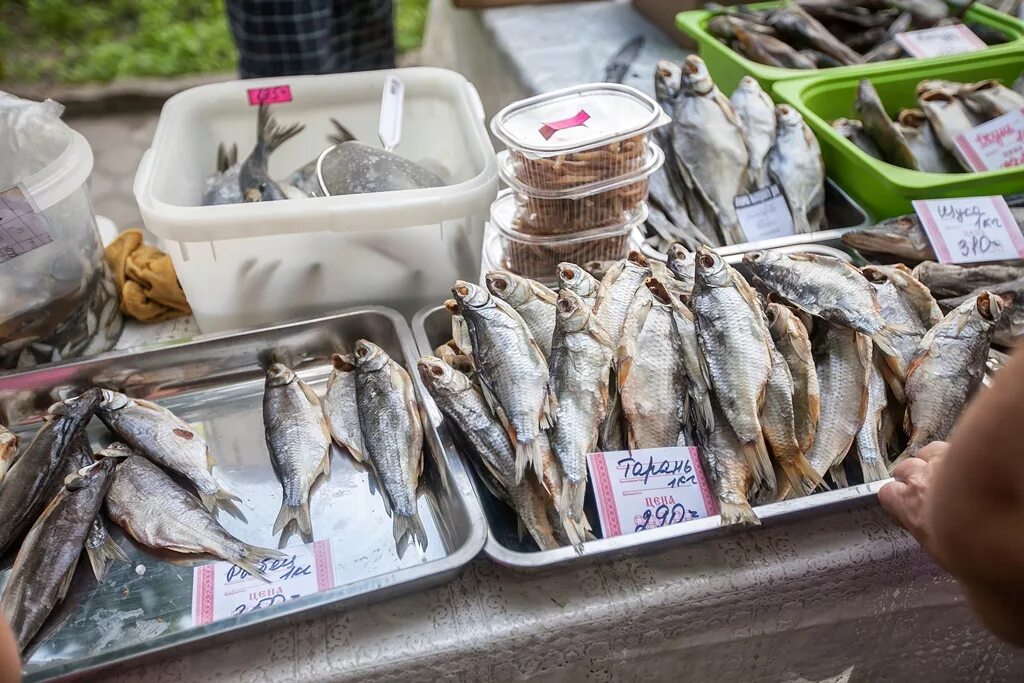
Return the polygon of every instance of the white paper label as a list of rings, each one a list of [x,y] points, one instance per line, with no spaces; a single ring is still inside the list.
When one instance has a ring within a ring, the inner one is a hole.
[[[588,466],[594,489],[604,537],[623,535],[706,517],[717,514],[717,505],[699,464],[696,448],[682,446],[639,450],[592,453],[588,455]]]
[[[984,171],[1015,167],[1024,165],[1024,108],[1000,116],[955,137],[955,144],[974,171]]]
[[[34,206],[22,188],[16,186],[0,191],[0,264],[29,252],[53,241],[45,218]]]
[[[1024,237],[1002,196],[942,199],[938,200],[915,200],[913,205],[941,263],[968,263],[1020,259],[1024,259]]]
[[[401,140],[404,102],[404,82],[390,74],[385,80],[383,91],[378,133],[385,150],[392,152]]]
[[[782,191],[776,183],[748,194],[735,196],[734,203],[738,220],[747,240],[754,241],[786,236],[794,234],[795,228],[791,213]]]
[[[914,58],[928,58],[967,53],[985,49],[987,45],[963,23],[946,26],[941,26],[896,34],[895,39],[902,49]]]
[[[195,568],[193,578],[193,624],[198,625],[275,606],[297,598],[331,589],[335,586],[332,554],[329,540],[321,540],[309,545],[286,548],[284,557],[264,560],[261,565],[268,583],[227,562],[218,562]]]

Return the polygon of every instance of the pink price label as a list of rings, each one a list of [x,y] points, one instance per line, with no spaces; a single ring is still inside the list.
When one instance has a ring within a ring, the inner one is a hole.
[[[974,171],[996,170],[1024,165],[1024,109],[1020,109],[991,120],[957,136],[953,142]]]
[[[292,94],[289,85],[281,85],[279,86],[271,86],[260,88],[251,88],[247,90],[248,100],[250,106],[257,106],[261,104],[272,104],[292,101]]]
[[[582,125],[590,119],[590,115],[584,110],[580,110],[575,116],[561,120],[544,124],[540,127],[539,132],[545,140],[549,140],[557,131],[575,127]]]

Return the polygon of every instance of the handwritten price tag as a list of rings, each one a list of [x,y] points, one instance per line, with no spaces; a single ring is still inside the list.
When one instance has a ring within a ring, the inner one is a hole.
[[[964,24],[954,24],[907,32],[895,34],[895,40],[910,56],[917,58],[927,58],[966,53],[977,51],[986,48],[986,44]]]
[[[957,136],[955,140],[955,144],[974,171],[983,171],[1014,167],[1024,165],[1024,108],[998,117]]]
[[[292,94],[289,85],[281,85],[279,86],[271,86],[259,88],[251,88],[247,90],[248,101],[250,106],[257,106],[261,104],[272,104],[292,101]]]
[[[795,228],[790,209],[782,192],[776,183],[749,194],[735,196],[734,205],[740,225],[748,241],[753,241],[785,236],[794,234]]]
[[[913,205],[941,263],[968,263],[1020,259],[1024,259],[1024,237],[1001,195],[984,197],[943,199],[939,200],[915,200]]]
[[[686,447],[668,447],[642,450],[593,453],[588,455],[588,465],[596,496],[598,509],[604,536],[608,537],[632,533],[714,515],[717,511],[714,499],[698,461],[696,448]]]
[[[264,576],[271,581],[264,581],[227,562],[219,562],[195,568],[193,578],[193,625],[201,625],[225,618],[275,606],[297,598],[331,589],[335,585],[330,541],[322,540],[312,544],[285,549],[286,557],[263,560]]]

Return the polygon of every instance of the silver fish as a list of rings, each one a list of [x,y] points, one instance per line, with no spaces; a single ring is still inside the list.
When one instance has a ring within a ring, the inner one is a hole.
[[[893,465],[915,455],[924,446],[933,441],[946,439],[964,407],[980,386],[985,373],[985,365],[994,328],[1003,313],[1001,299],[996,295],[984,292],[976,297],[969,299],[945,316],[941,322],[930,329],[921,341],[917,354],[909,369],[905,384],[908,407],[904,427],[909,436],[909,444]]]
[[[988,118],[995,118],[1024,108],[1024,96],[1003,85],[999,81],[990,79],[961,86],[958,93],[959,98],[976,114]]]
[[[776,489],[775,478],[763,437],[759,417],[772,367],[769,332],[756,296],[739,274],[716,253],[702,247],[696,255],[695,282],[691,305],[695,319],[697,336],[708,371],[711,386],[718,399],[718,404],[743,448],[743,453],[757,483],[766,483],[768,489]]]
[[[423,429],[413,383],[408,373],[379,347],[365,340],[358,340],[355,346],[356,382],[360,421],[367,454],[380,480],[392,515],[394,539],[400,558],[407,547],[402,540],[408,536],[422,549],[426,549],[428,539],[418,514],[416,492],[423,467]]]
[[[794,414],[794,428],[799,450],[806,455],[812,445],[820,416],[820,399],[819,388],[810,340],[807,329],[792,310],[778,303],[769,303],[766,309],[769,330],[776,348],[782,355],[789,370],[793,386],[792,399]]]
[[[814,355],[821,400],[820,417],[813,444],[806,457],[820,477],[831,470],[835,479],[863,423],[868,403],[868,387],[871,371],[872,348],[870,338],[855,331],[828,324],[822,326],[822,332],[814,341]],[[836,481],[841,487],[844,481]]]
[[[889,117],[875,89],[869,80],[863,78],[858,85],[854,107],[860,117],[865,131],[875,142],[882,154],[885,161],[907,169],[919,170],[918,163],[902,132]]]
[[[0,482],[17,457],[18,449],[18,437],[1,424],[0,427]]]
[[[684,290],[692,292],[695,274],[694,275],[695,252],[687,249],[681,244],[676,243],[670,246],[668,253],[667,265],[668,269],[676,280],[682,284]]]
[[[538,345],[546,357],[550,355],[551,347],[551,339],[555,324],[555,309],[556,293],[538,282],[504,271],[493,271],[486,274],[485,279],[487,287],[491,294],[509,304],[522,318],[529,328]]]
[[[916,214],[908,214],[884,220],[873,227],[846,232],[842,236],[843,243],[853,248],[870,252],[882,253],[916,261],[935,259],[935,253],[927,236]]]
[[[993,343],[1006,347],[1011,347],[1016,343],[1016,338],[1024,334],[1024,277],[991,286],[988,290],[1000,297],[1003,306],[1002,314],[996,323],[992,339]],[[946,310],[955,309],[969,299],[975,297],[985,290],[981,290],[962,297],[940,300],[940,307]]]
[[[320,475],[329,476],[331,436],[319,398],[291,369],[280,363],[275,363],[267,370],[263,400],[263,417],[265,436],[274,470],[282,486],[283,491],[281,508],[273,527],[273,534],[279,533],[294,519],[300,532],[308,537],[313,534],[309,508],[310,489]]]
[[[751,492],[754,487],[755,476],[747,460],[742,454],[745,446],[738,441],[717,401],[713,400],[713,419],[706,424],[702,423],[695,425],[694,433],[696,443],[719,502],[721,525],[737,524],[759,525],[760,521],[750,503]]]
[[[770,150],[775,143],[776,129],[776,119],[774,103],[769,95],[763,90],[755,79],[749,76],[743,76],[730,98],[731,104],[742,125],[744,137],[749,153],[749,186],[752,191],[767,185],[767,158]]]
[[[444,303],[445,308],[452,314],[452,340],[456,346],[456,350],[462,355],[472,355],[472,345],[467,325],[460,311],[458,302],[453,299],[447,299]]]
[[[31,528],[16,557],[0,602],[0,609],[15,635],[19,652],[23,653],[55,606],[64,599],[94,519],[98,513],[110,484],[115,461],[106,459],[69,476],[57,496],[52,499]]]
[[[332,359],[333,368],[327,382],[324,396],[321,402],[324,417],[332,438],[340,446],[346,448],[352,457],[359,462],[366,463],[366,456],[359,421],[359,414],[356,396],[356,376],[354,358],[350,355],[333,354]]]
[[[681,346],[682,358],[685,370],[686,389],[689,400],[689,417],[694,420],[702,421],[707,426],[713,419],[712,395],[707,367],[704,361],[697,334],[695,318],[691,309],[678,297],[673,297],[672,302],[674,309],[674,322]]]
[[[461,280],[456,282],[453,292],[467,324],[472,342],[473,356],[485,398],[508,432],[516,447],[517,480],[521,480],[528,463],[540,477],[543,470],[543,449],[538,438],[542,431],[553,426],[557,402],[548,387],[549,373],[545,356],[521,316],[505,302],[490,295],[487,290]]]
[[[865,482],[877,481],[888,477],[887,464],[889,443],[885,433],[883,422],[888,406],[886,383],[883,373],[884,362],[876,358],[871,365],[867,391],[867,401],[863,423],[856,436],[856,449]]]
[[[102,581],[111,562],[116,561],[129,562],[129,558],[109,535],[102,514],[97,514],[93,521],[85,543],[85,549],[95,577],[98,582]],[[71,452],[66,459],[64,469],[50,498],[57,495],[63,487],[65,480],[80,470],[94,465],[98,459],[110,458],[115,459],[125,457],[131,453],[127,446],[118,442],[112,444],[98,453],[95,458],[87,438],[83,435],[75,443]]]
[[[222,502],[239,500],[211,475],[214,459],[204,438],[167,408],[146,400],[131,398],[121,393],[103,389],[103,399],[97,410],[97,414],[107,427],[122,441],[140,454],[149,458],[159,465],[183,476],[194,484],[206,508],[212,511]]]
[[[551,392],[558,397],[555,423],[550,435],[552,448],[561,465],[564,476],[562,498],[559,507],[574,523],[582,524],[584,499],[587,485],[587,455],[597,450],[600,429],[608,410],[610,369],[614,353],[611,339],[595,315],[577,295],[569,289],[559,291],[555,332],[550,360]]]
[[[741,124],[730,102],[716,87],[703,61],[695,55],[689,55],[684,63],[681,87],[676,101],[672,134],[675,158],[680,174],[687,186],[688,192],[704,206],[697,210],[691,204],[690,217],[698,227],[705,232],[718,232],[727,245],[744,241],[733,203],[735,196],[744,192],[749,184],[749,156]]]
[[[592,308],[596,305],[601,289],[601,282],[580,266],[572,263],[564,262],[559,264],[556,271],[560,286],[571,290],[579,296],[586,304]]]
[[[475,465],[486,470],[488,477],[482,480],[493,488],[492,492],[512,508],[542,551],[560,547],[550,523],[547,511],[547,495],[534,478],[527,476],[520,482],[516,482],[514,450],[502,425],[493,415],[482,395],[468,378],[439,359],[431,357],[421,357],[416,364],[425,387],[447,419],[462,447],[462,451],[470,457]]]
[[[646,258],[634,250],[628,258],[618,262],[610,268],[602,280],[602,286],[593,309],[600,323],[612,342],[613,346],[617,346],[628,312],[636,293],[643,285],[645,279],[651,276],[650,266]]]
[[[218,146],[216,172],[207,177],[204,184],[203,205],[215,205],[241,203],[243,198],[238,181],[240,166],[237,160],[238,153],[237,144],[228,149],[221,142]]]
[[[965,133],[975,126],[975,122],[960,99],[946,90],[938,88],[922,89],[925,83],[918,85],[918,105],[929,121],[938,140],[965,170],[971,170],[971,166],[955,144],[955,140],[961,133]]]
[[[871,279],[879,280],[882,276],[899,292],[903,300],[916,315],[921,324],[926,330],[941,320],[942,313],[930,290],[917,276],[918,272],[916,268],[912,271],[903,264],[895,264],[890,266],[876,265],[862,268],[862,272]]]
[[[675,319],[675,310],[668,292],[658,279],[648,278],[643,289],[638,291],[631,306],[616,353],[616,373],[619,395],[627,428],[627,442],[630,450],[686,445],[686,370],[682,345]]]
[[[854,329],[870,336],[895,365],[894,370],[898,377],[904,377],[905,369],[898,361],[900,357],[895,344],[895,331],[885,322],[874,289],[862,274],[848,262],[834,257],[811,253],[784,253],[777,251],[759,251],[745,254],[743,261],[766,286],[783,298],[810,314],[821,317],[831,323]]]
[[[284,553],[247,544],[228,533],[194,497],[179,486],[157,466],[142,456],[131,455],[120,460],[114,472],[106,500],[106,509],[111,519],[138,542],[151,548],[168,550],[185,554],[209,554],[231,563],[256,577],[262,578],[261,561],[270,558],[283,557]]]
[[[935,296],[941,298],[951,298],[971,294],[977,290],[997,286],[1003,283],[1024,277],[1024,266],[1009,264],[988,264],[968,265],[942,264],[931,261],[924,261],[913,268],[913,276],[923,284]]]
[[[917,162],[920,171],[932,173],[957,173],[962,170],[961,166],[949,153],[936,136],[928,120],[919,109],[902,110],[898,117],[897,128],[901,131]]]
[[[270,114],[268,105],[260,104],[258,109],[257,126],[257,142],[251,153],[241,164],[238,177],[239,189],[245,202],[281,200],[287,198],[280,185],[270,178],[268,170],[269,155],[285,142],[304,130],[305,125],[294,123],[282,129]]]
[[[813,232],[819,230],[824,219],[824,167],[818,142],[800,114],[794,108],[783,104],[775,108],[778,123],[776,141],[768,155],[767,162],[768,175],[782,190],[793,218],[795,232],[799,234]]]

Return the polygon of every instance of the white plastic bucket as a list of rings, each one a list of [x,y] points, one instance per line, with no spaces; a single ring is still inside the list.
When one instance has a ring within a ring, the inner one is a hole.
[[[171,257],[202,332],[220,331],[313,315],[348,306],[371,303],[394,307],[409,313],[448,294],[455,278],[475,280],[479,272],[484,223],[497,190],[497,170],[494,152],[484,125],[484,110],[474,87],[462,75],[442,69],[415,68],[384,71],[235,81],[196,87],[170,98],[162,110],[151,149],[146,152],[136,175],[134,192],[147,228],[160,238]],[[404,127],[397,154],[441,168],[447,186],[431,189],[200,207],[205,178],[215,170],[217,144],[238,144],[240,159],[248,155],[256,139],[256,108],[248,104],[247,89],[288,84],[293,101],[270,106],[279,124],[304,123],[307,129],[275,151],[270,160],[270,176],[281,179],[325,150],[333,116],[363,142],[379,146],[377,131],[382,88],[388,74],[399,76],[405,84]]]

